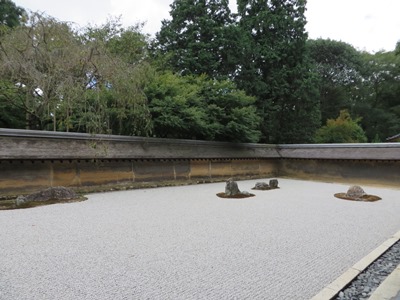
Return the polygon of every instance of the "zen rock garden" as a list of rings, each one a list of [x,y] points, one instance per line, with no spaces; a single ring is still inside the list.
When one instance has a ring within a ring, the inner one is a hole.
[[[19,196],[14,200],[2,201],[0,205],[0,210],[15,209],[34,207],[58,203],[78,202],[88,199],[79,195],[73,190],[65,187],[60,186],[58,187],[52,187],[24,196]],[[381,198],[377,196],[367,194],[358,184],[350,187],[346,193],[338,193],[334,194],[335,197],[346,200],[370,202],[381,200]],[[229,178],[226,182],[225,187],[225,192],[217,193],[217,196],[221,198],[243,198],[254,197],[255,195],[246,191],[241,191],[238,186],[238,184],[233,178]],[[269,183],[263,182],[257,182],[251,190],[259,190],[263,191],[268,190],[279,189],[277,179],[270,179]]]

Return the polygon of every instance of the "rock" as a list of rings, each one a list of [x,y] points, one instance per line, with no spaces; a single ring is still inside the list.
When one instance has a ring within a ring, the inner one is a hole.
[[[225,192],[223,193],[217,193],[217,196],[221,198],[234,198],[238,199],[242,198],[246,198],[256,196],[246,191],[242,191],[242,192],[239,190],[238,185],[233,179],[234,178],[231,178],[226,181]]]
[[[274,189],[278,188],[278,180],[276,179],[271,179],[269,182],[269,184],[265,182],[257,182],[255,185],[254,190],[267,190]]]
[[[53,187],[25,196],[19,196],[16,200],[16,205],[19,206],[26,203],[33,202],[45,202],[51,200],[65,200],[76,199],[80,197],[72,190],[68,188],[63,187],[59,186],[61,187]]]
[[[346,196],[352,198],[356,198],[356,199],[360,198],[366,194],[362,188],[360,186],[354,185],[349,188],[346,194]]]
[[[237,195],[241,193],[236,182],[232,179],[234,178],[231,178],[227,180],[225,188],[225,194],[228,196],[232,196]]]
[[[363,292],[368,293],[371,291],[371,288],[367,286],[365,286],[363,290]]]
[[[19,206],[25,203],[26,203],[27,200],[26,197],[25,197],[21,195],[20,196],[19,195],[15,201],[16,206]]]
[[[270,186],[265,182],[258,182],[254,185],[256,186],[252,189],[261,190],[266,190],[270,189]]]
[[[278,188],[278,180],[276,179],[272,179],[269,181],[269,185],[271,189]]]

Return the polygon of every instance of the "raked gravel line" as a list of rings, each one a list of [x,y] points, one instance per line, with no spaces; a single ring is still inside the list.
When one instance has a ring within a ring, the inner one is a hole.
[[[250,191],[255,183],[266,180],[239,181],[239,189],[254,192],[256,197],[241,199],[220,199],[215,194],[224,191],[224,183],[123,191],[89,195],[86,202],[59,204],[20,210],[0,211],[0,300],[6,300],[121,299],[309,299],[400,229],[400,189],[392,189],[362,186],[367,193],[380,196],[384,199],[373,204],[335,199],[332,194],[347,191],[348,185],[286,179],[279,179],[280,189],[267,191]]]

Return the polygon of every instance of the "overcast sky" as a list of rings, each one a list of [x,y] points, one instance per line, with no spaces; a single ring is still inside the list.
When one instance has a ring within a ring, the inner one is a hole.
[[[400,0],[308,0],[306,16],[308,22],[306,29],[311,39],[322,38],[328,38],[349,43],[358,49],[373,52],[382,50],[387,51],[393,51],[400,36]],[[161,20],[169,18],[170,5],[174,0],[50,0],[13,0],[16,4],[28,10],[45,12],[61,21],[72,21],[83,27],[89,23],[97,25],[104,24],[108,18],[121,16],[124,26],[132,25],[140,21],[146,21],[144,32],[154,35],[161,28]],[[234,0],[230,0],[232,9],[236,10]]]

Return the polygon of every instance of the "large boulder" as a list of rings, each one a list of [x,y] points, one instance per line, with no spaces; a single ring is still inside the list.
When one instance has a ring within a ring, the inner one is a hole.
[[[15,203],[17,207],[28,203],[35,202],[58,201],[77,199],[80,197],[71,189],[60,186],[56,187],[51,187],[47,189],[34,193],[30,194],[26,196],[21,196],[17,197]]]
[[[361,198],[366,194],[363,189],[359,186],[358,185],[354,185],[349,188],[346,194],[347,197],[352,198],[358,199]]]
[[[240,189],[239,191],[238,184],[231,178],[229,178],[226,183],[225,190],[226,197],[227,196],[234,196],[240,194],[241,194]]]
[[[250,193],[246,191],[240,191],[238,187],[238,184],[232,179],[234,178],[229,178],[226,182],[225,188],[225,192],[217,193],[217,196],[221,198],[243,198],[252,197],[256,195]]]

